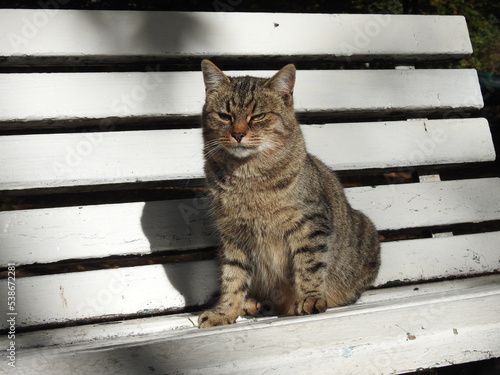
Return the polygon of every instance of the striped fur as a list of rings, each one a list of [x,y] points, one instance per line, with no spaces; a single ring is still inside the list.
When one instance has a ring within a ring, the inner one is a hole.
[[[233,323],[241,315],[270,315],[311,314],[323,312],[326,308],[354,303],[375,278],[380,264],[380,248],[375,227],[367,217],[350,207],[336,175],[318,159],[306,152],[304,140],[293,109],[293,89],[295,81],[295,66],[287,65],[270,79],[247,77],[229,78],[212,63],[204,59],[202,68],[206,89],[206,102],[202,112],[206,179],[216,225],[220,238],[221,287],[219,301],[212,309],[204,312],[199,319],[199,327],[207,327]]]

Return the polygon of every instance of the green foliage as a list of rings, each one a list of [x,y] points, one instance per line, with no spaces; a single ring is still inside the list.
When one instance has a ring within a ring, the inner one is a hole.
[[[484,0],[427,0],[428,3],[423,10],[422,14],[447,14],[462,15],[466,18],[474,51],[474,54],[460,63],[461,67],[472,67],[478,70],[491,72],[500,73],[500,20],[498,16],[500,9],[500,4],[494,1]]]
[[[358,13],[386,13],[399,14],[406,13],[403,5],[403,1],[399,0],[380,0],[376,1],[358,0],[351,0],[352,8]]]
[[[385,12],[397,14],[407,13],[418,14],[447,15],[462,15],[466,18],[473,47],[474,54],[458,63],[458,67],[473,68],[482,71],[500,73],[500,3],[496,1],[484,0],[380,0],[376,1],[360,0],[350,0],[354,11],[370,13]]]

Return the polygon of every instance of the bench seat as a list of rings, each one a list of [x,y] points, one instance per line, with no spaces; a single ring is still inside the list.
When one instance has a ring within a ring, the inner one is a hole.
[[[354,305],[330,310],[323,314],[304,317],[265,318],[252,321],[239,320],[236,325],[205,330],[193,327],[197,314],[185,314],[155,317],[34,332],[19,342],[24,352],[19,364],[28,370],[25,374],[49,373],[53,374],[101,372],[105,369],[111,373],[124,374],[152,373],[221,374],[264,372],[273,369],[276,373],[299,374],[308,373],[312,367],[321,374],[340,368],[342,373],[385,373],[406,372],[421,368],[441,366],[498,356],[498,317],[500,313],[499,275],[369,291]],[[478,311],[477,306],[489,306]]]

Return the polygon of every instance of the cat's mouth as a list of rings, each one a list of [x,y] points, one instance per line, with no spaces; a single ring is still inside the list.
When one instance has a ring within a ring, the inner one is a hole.
[[[236,144],[238,145],[234,145],[227,147],[226,145],[226,150],[231,154],[239,158],[245,158],[253,155],[259,152],[259,147],[257,146],[250,145]]]

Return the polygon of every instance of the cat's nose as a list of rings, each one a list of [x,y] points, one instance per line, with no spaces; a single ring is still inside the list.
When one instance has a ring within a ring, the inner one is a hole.
[[[231,134],[234,139],[239,143],[240,143],[243,138],[246,134],[246,132],[232,132]]]

